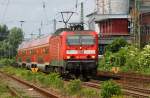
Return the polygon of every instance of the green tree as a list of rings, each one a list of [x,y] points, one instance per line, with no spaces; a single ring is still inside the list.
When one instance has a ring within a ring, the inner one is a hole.
[[[9,57],[7,56],[8,52],[8,49],[9,45],[7,41],[5,40],[3,41],[1,41],[0,44],[0,53],[1,57]]]
[[[9,52],[9,54],[10,52],[12,56],[15,56],[17,52],[17,49],[19,45],[23,40],[23,38],[24,38],[22,29],[15,27],[11,29],[9,34],[8,37],[7,41],[9,45],[9,50],[8,48]]]
[[[17,28],[15,27],[10,30],[7,29],[9,28],[5,25],[0,25],[0,58],[3,58],[15,56],[17,52],[17,49],[20,43],[22,42],[23,38],[23,31],[19,28]]]
[[[109,44],[106,48],[106,51],[109,51],[114,53],[115,52],[119,51],[120,49],[121,48],[127,46],[125,45],[129,45],[128,44],[126,40],[122,38],[117,38],[119,39],[115,39],[112,43],[113,44]]]
[[[9,33],[8,27],[5,25],[0,25],[0,41],[2,41],[6,39]]]

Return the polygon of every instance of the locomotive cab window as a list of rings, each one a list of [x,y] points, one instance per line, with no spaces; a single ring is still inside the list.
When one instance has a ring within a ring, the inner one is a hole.
[[[95,43],[95,39],[94,36],[90,35],[70,35],[68,36],[67,37],[67,44],[70,45],[93,45]]]
[[[96,42],[95,41],[93,36],[82,36],[82,40],[81,41],[82,45],[92,45]]]
[[[67,39],[67,44],[70,45],[79,45],[80,44],[79,37],[80,36],[68,36]]]

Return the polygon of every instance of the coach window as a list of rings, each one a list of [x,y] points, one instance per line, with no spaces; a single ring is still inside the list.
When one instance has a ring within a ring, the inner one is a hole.
[[[45,54],[48,54],[49,52],[49,48],[47,46],[45,49]]]
[[[33,55],[33,50],[30,50],[30,54]]]
[[[37,55],[39,52],[38,48],[36,51]]]
[[[33,50],[34,54],[36,54],[36,50]]]
[[[32,50],[30,50],[30,56],[32,54]]]
[[[22,55],[26,55],[26,51],[24,49],[22,52]]]
[[[45,48],[42,48],[42,53],[45,53]]]
[[[21,53],[23,52],[19,51],[18,54],[19,56],[23,55]]]
[[[31,50],[30,52],[32,56],[33,55],[35,54],[35,50]]]
[[[83,36],[82,35],[81,40],[82,45],[93,45],[95,41],[94,37],[92,36]]]

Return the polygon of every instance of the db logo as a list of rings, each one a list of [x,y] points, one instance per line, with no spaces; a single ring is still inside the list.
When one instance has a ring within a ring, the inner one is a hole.
[[[84,50],[79,50],[78,53],[80,54],[84,54]]]

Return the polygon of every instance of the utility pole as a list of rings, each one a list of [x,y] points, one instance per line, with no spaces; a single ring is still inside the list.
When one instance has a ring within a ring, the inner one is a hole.
[[[23,23],[26,21],[22,20],[20,21],[18,22],[20,22],[20,26],[23,31],[23,24]],[[23,32],[23,35],[25,39],[25,33]]]
[[[140,0],[136,0],[135,4],[137,16],[136,14],[136,20],[137,24],[136,22],[137,27],[136,25],[137,29],[136,27],[137,30],[136,30],[138,37],[137,35],[138,39],[137,37],[138,41],[137,41],[139,49],[141,46],[141,38],[140,25]]]
[[[84,6],[82,1],[81,3],[81,16],[80,18],[81,20],[80,19],[81,23],[84,23]]]
[[[39,28],[39,39],[41,36],[41,28]]]
[[[77,11],[78,5],[78,0],[76,0],[76,4],[75,7]]]
[[[53,27],[55,33],[56,30],[56,19],[54,19],[53,22]]]
[[[26,21],[21,20],[20,22],[19,20],[20,24],[20,25],[22,29],[23,23]]]
[[[140,15],[141,17],[140,8],[140,2],[141,4],[140,0],[137,0],[137,8],[138,14],[137,18],[138,20],[137,25],[138,23],[138,29],[137,27],[139,38],[139,43],[138,41],[139,45],[139,48],[141,48],[141,19]]]
[[[141,46],[141,37],[140,24],[140,0],[135,0],[134,7],[132,14],[133,28],[134,44],[140,48]]]
[[[83,27],[84,30],[84,5],[82,1],[81,3],[81,16],[80,17],[81,21],[80,19],[81,24]]]

